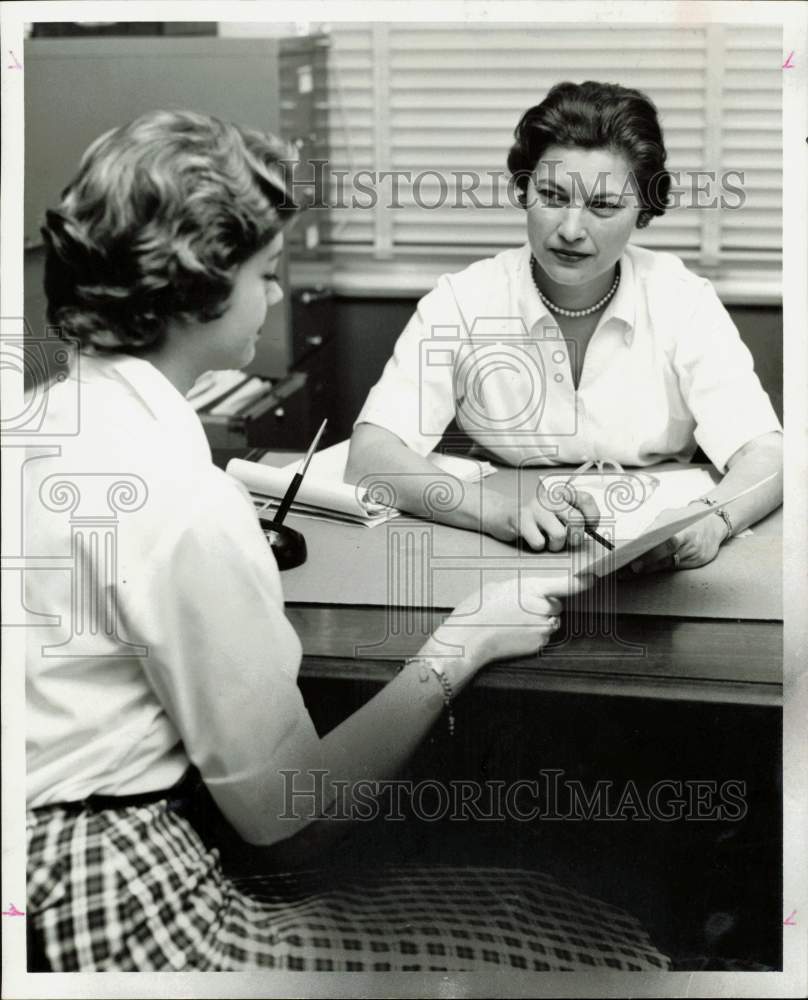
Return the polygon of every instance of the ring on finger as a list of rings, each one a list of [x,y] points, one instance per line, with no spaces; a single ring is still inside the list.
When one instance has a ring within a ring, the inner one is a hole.
[[[672,566],[673,570],[678,570],[680,567],[680,557],[678,551],[674,551],[671,555]]]

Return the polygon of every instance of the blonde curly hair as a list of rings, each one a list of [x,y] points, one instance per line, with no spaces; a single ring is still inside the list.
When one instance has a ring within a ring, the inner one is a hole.
[[[274,137],[195,112],[157,110],[99,136],[84,153],[77,174],[63,192],[58,207],[47,212],[42,233],[46,244],[45,283],[49,321],[82,347],[137,353],[158,348],[165,338],[169,320],[211,321],[224,313],[238,266],[272,240],[299,207],[291,198],[291,150]]]

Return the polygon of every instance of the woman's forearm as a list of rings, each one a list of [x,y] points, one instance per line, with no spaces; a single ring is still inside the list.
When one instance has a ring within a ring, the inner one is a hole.
[[[456,527],[483,532],[487,530],[486,524],[497,516],[507,499],[488,489],[481,483],[467,484],[440,469],[426,457],[417,454],[391,432],[371,424],[360,424],[352,437],[346,471],[346,481],[355,485],[367,477],[381,485],[387,482],[395,493],[394,505],[407,512]]]
[[[720,504],[734,495],[774,474],[774,478],[749,494],[727,505],[726,510],[736,533],[755,523],[782,504],[783,496],[782,463],[782,434],[771,433],[751,441],[732,456],[728,463],[728,471],[718,485],[706,495]]]
[[[286,864],[311,863],[313,855],[340,839],[353,826],[348,820],[361,818],[361,812],[351,807],[360,804],[366,817],[373,801],[384,795],[384,783],[396,776],[444,711],[446,698],[459,694],[485,663],[507,657],[535,656],[558,625],[562,594],[577,592],[589,585],[589,580],[563,581],[533,577],[528,581],[516,577],[492,582],[466,598],[426,642],[416,658],[375,696],[321,739],[315,772],[295,771],[302,786],[301,802],[306,815],[278,815],[278,803],[289,804],[289,789],[276,762],[267,762],[264,822],[258,841],[271,845],[275,861]]]
[[[444,692],[439,680],[430,669],[433,661],[439,670],[447,667],[444,657],[431,661],[427,657],[408,666],[362,707],[322,738],[322,770],[310,775],[300,772],[294,779],[298,791],[292,801],[303,814],[304,823],[278,819],[274,826],[274,842],[268,851],[274,863],[293,866],[316,863],[316,858],[348,835],[362,817],[380,815],[384,808],[384,785],[398,774],[444,711]],[[459,676],[470,671],[457,670],[452,674],[459,689]],[[316,795],[309,795],[309,789],[316,790]]]

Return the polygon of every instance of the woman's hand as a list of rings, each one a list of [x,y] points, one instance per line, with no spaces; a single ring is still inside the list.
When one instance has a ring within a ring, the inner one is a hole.
[[[559,626],[562,607],[560,598],[585,590],[592,583],[589,577],[575,578],[523,573],[519,576],[490,583],[461,602],[427,642],[418,655],[425,657],[445,657],[452,646],[458,651],[446,664],[451,668],[453,684],[461,685],[491,660],[534,655],[547,643]]]
[[[495,494],[487,494],[483,514],[483,530],[494,537],[506,542],[521,541],[534,551],[548,550],[556,553],[567,547],[578,547],[584,542],[584,528],[596,529],[600,519],[600,513],[594,498],[588,493],[565,486],[548,491],[539,483],[538,495],[516,509],[505,497]]]
[[[630,564],[628,568],[630,574],[642,574],[675,569],[693,569],[707,564],[715,559],[722,543],[727,538],[727,526],[718,515],[707,516],[673,536]]]

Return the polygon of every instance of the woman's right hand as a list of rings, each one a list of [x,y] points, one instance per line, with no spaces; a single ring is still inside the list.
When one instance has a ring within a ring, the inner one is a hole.
[[[482,521],[483,531],[505,542],[521,541],[534,551],[560,551],[567,547],[575,548],[583,544],[585,528],[596,529],[601,518],[597,504],[591,495],[581,490],[571,490],[566,494],[550,494],[539,485],[537,495],[517,508],[507,497],[490,492],[485,494]]]
[[[562,609],[561,599],[586,589],[591,583],[591,577],[574,578],[523,573],[518,576],[489,583],[462,601],[422,648],[418,656],[445,659],[455,691],[471,678],[481,667],[492,660],[533,655],[546,645],[559,626]],[[452,646],[458,651],[446,656]]]

